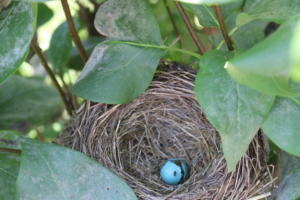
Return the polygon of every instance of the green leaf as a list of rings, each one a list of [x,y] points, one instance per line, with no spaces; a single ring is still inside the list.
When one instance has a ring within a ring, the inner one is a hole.
[[[130,200],[137,199],[130,187],[120,178],[98,163],[85,155],[79,152],[60,146],[29,139],[25,139],[21,141],[22,149],[22,160],[19,174],[16,185],[16,199],[79,199],[77,200],[86,199],[115,199]]]
[[[73,47],[69,56],[66,64],[69,68],[77,70],[82,70],[84,66],[85,65],[79,52],[77,48],[78,47]],[[89,38],[86,40],[82,41],[84,48],[89,56],[93,53],[92,52],[94,49],[99,43],[104,41],[104,38],[100,37],[95,37],[93,38]]]
[[[280,158],[276,164],[276,167],[278,167],[278,173],[276,173],[280,181],[278,185],[278,187],[274,187],[272,193],[272,195],[270,199],[278,199],[279,196],[281,200],[285,199],[288,200],[293,199],[291,194],[290,196],[289,194],[284,196],[288,190],[292,193],[295,188],[294,186],[299,187],[299,177],[296,185],[292,183],[296,180],[288,176],[291,173],[295,172],[295,170],[300,169],[300,158],[292,155],[280,149],[279,151],[276,151],[276,153],[279,157]],[[295,177],[297,177],[297,174],[295,174]]]
[[[277,98],[269,115],[262,127],[266,135],[278,146],[282,149],[289,153],[300,157],[300,145],[299,147],[300,135],[299,133],[300,127],[299,121],[300,117],[300,97],[291,98],[277,97]]]
[[[0,86],[0,129],[11,129],[15,125],[26,122],[35,125],[40,125],[45,123],[51,117],[54,112],[56,107],[60,104],[60,100],[57,93],[55,89],[48,86],[41,79],[37,78],[33,78],[29,79],[14,75],[12,76]]]
[[[249,23],[239,28],[233,33],[231,38],[236,46],[237,47],[240,49],[246,50],[251,48],[252,47],[256,44],[264,40],[264,38],[265,38],[263,29],[259,27],[254,25],[253,27],[251,23]]]
[[[0,12],[0,62],[0,84],[4,81],[15,72],[25,59],[28,53],[29,46],[34,32],[33,25],[34,18],[33,9],[30,3],[20,2],[14,2]]]
[[[268,22],[263,20],[257,19],[250,21],[249,22],[245,24],[240,26],[236,25],[237,21],[237,19],[240,15],[242,13],[238,12],[235,12],[226,19],[225,22],[227,29],[230,30],[229,35],[234,42],[235,47],[238,51],[243,50],[249,49],[257,43],[261,42],[264,38],[264,34],[263,29],[267,26]],[[216,35],[209,36],[210,39],[213,43],[216,48],[221,50],[228,51],[227,47],[224,40],[222,33],[220,33]]]
[[[13,0],[15,1],[28,2],[40,2],[43,3],[41,2],[53,1],[57,1],[55,0]]]
[[[15,187],[15,184],[19,171],[20,164],[21,158],[20,154],[12,153],[0,152],[0,189],[1,187],[0,194],[0,199],[11,200],[14,198]],[[5,148],[16,149],[20,149],[20,136],[18,133],[11,131],[0,131],[0,147]]]
[[[219,27],[218,19],[217,18],[215,13],[212,8],[206,5],[198,5],[188,4],[184,3],[183,6],[195,14],[198,18],[199,22],[202,26],[209,27],[213,26],[215,27]],[[243,1],[241,0],[227,4],[221,5],[222,12],[224,20],[226,20],[236,9],[242,5]]]
[[[286,175],[280,183],[279,186],[278,195],[276,199],[277,200],[295,200],[300,197],[300,186],[299,182],[300,178],[300,169],[298,169],[290,172]]]
[[[208,119],[221,135],[223,152],[226,159],[229,172],[233,170],[240,159],[247,149],[249,144],[261,126],[264,120],[267,116],[275,100],[275,96],[265,94],[239,84],[231,78],[223,67],[225,62],[232,57],[232,52],[224,52],[215,50],[211,50],[206,53],[200,61],[200,70],[197,75],[195,82],[195,92],[197,100],[206,113]]]
[[[300,80],[300,58],[299,54],[300,50],[299,43],[300,45],[300,21],[299,19],[296,25],[295,30],[292,37],[291,36],[290,47],[290,53],[291,67],[292,79],[299,82]]]
[[[244,25],[252,21],[253,20],[257,19],[256,18],[252,16],[245,13],[242,13],[238,14],[238,15],[236,19],[236,26],[239,27]]]
[[[67,22],[65,20],[64,22],[60,24],[56,30],[54,32],[51,38],[49,49],[47,51],[47,57],[49,61],[55,69],[59,69],[60,73],[64,71],[64,66],[72,49],[72,40],[69,33],[68,26]]]
[[[226,64],[227,70],[232,77],[240,83],[258,90],[264,92],[274,95],[283,96],[295,96],[298,95],[290,91],[288,84],[289,79],[291,75],[290,64],[290,57],[289,53],[290,49],[290,41],[295,29],[296,24],[300,19],[300,14],[285,23],[274,33],[258,44],[249,50],[230,60]]]
[[[107,36],[107,40],[99,44],[95,49],[76,82],[70,89],[75,95],[93,101],[112,104],[117,104],[129,102],[138,96],[147,89],[152,79],[159,61],[163,53],[165,47],[159,33],[159,29],[152,12],[148,1],[144,0],[111,0],[102,4],[97,12],[95,20],[95,27],[101,34]],[[122,43],[127,42],[127,44]]]
[[[240,0],[176,0],[179,1],[191,4],[225,4],[227,3],[239,1]]]
[[[54,13],[46,4],[42,3],[38,3],[38,13],[37,22],[37,26],[40,26],[44,24],[48,21],[53,17]]]
[[[245,6],[244,4],[243,12],[244,12],[254,17],[265,20],[275,22],[279,24],[281,24],[293,16],[299,13],[300,11],[300,1],[298,0],[290,0],[286,1],[280,0],[252,0],[250,1],[245,1]]]

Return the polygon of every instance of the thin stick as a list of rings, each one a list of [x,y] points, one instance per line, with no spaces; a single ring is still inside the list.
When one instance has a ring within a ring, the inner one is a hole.
[[[0,152],[14,153],[19,153],[20,155],[21,151],[22,150],[13,149],[5,148],[1,148],[0,146]]]
[[[37,41],[32,40],[31,43],[31,45],[34,50],[38,56],[41,62],[51,79],[59,94],[67,111],[70,116],[72,115],[72,113],[67,100],[62,90],[53,73],[48,65],[46,60],[40,48],[36,42]]]
[[[45,142],[45,140],[41,132],[37,129],[36,130],[38,139],[41,141]]]
[[[174,19],[172,15],[171,11],[168,5],[167,4],[167,0],[164,0],[164,3],[168,13],[170,19],[175,33],[178,39],[179,36],[180,38],[180,35]],[[179,39],[179,44],[180,48],[182,48],[182,44],[180,40]]]
[[[180,36],[178,37],[168,46],[171,47],[177,43],[179,41],[180,42],[181,37]]]
[[[71,37],[79,51],[82,58],[85,63],[88,61],[88,56],[84,48],[76,30],[72,17],[70,12],[69,5],[67,0],[61,0],[62,6],[63,7],[66,18],[68,24]]]
[[[266,193],[261,195],[259,195],[255,197],[253,197],[247,200],[257,200],[267,197],[271,195],[271,192]]]
[[[69,88],[65,82],[61,73],[59,72],[57,73],[60,78],[61,82],[62,81],[64,89],[65,89],[66,98],[68,99],[68,102],[72,104],[69,104],[69,106],[71,106],[72,111],[73,110],[77,110],[78,108],[78,106],[75,95],[74,94],[70,92]],[[70,76],[69,77],[70,79]]]
[[[221,31],[223,35],[225,41],[227,45],[229,51],[235,50],[234,49],[232,45],[233,43],[228,34],[225,24],[222,14],[222,11],[220,5],[216,5],[211,7],[213,8],[213,9],[217,16]]]
[[[192,37],[195,42],[195,43],[199,50],[201,55],[203,55],[205,53],[205,49],[196,33],[195,32],[189,20],[187,15],[184,10],[180,2],[174,1],[175,4],[183,19]]]

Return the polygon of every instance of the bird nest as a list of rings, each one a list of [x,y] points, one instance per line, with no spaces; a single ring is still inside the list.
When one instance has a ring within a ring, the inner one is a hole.
[[[261,134],[257,134],[251,143],[247,151],[235,168],[231,173],[227,173],[227,166],[223,154],[219,134],[207,119],[203,110],[198,104],[193,91],[194,85],[195,73],[189,70],[177,70],[157,71],[149,88],[138,98],[128,103],[119,105],[110,105],[86,101],[77,112],[70,124],[61,134],[57,141],[60,144],[82,152],[105,166],[127,182],[139,199],[190,199],[210,200],[217,199],[234,199],[239,200],[249,198],[265,192],[266,186],[270,179],[270,174],[266,161],[267,157],[265,144]],[[164,183],[159,176],[160,166],[169,158],[178,158],[183,160],[188,164],[190,171],[188,179],[182,184],[178,186],[171,186]]]

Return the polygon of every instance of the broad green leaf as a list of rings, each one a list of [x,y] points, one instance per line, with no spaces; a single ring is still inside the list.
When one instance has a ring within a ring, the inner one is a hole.
[[[11,200],[14,198],[15,187],[15,184],[19,171],[20,164],[21,158],[20,154],[12,153],[0,152],[0,189],[1,187],[0,194],[0,199]],[[16,149],[20,149],[20,136],[18,133],[11,131],[0,131],[0,147],[5,148]]]
[[[110,171],[95,161],[83,154],[79,152],[60,146],[29,139],[25,139],[21,141],[22,151],[22,157],[20,170],[16,185],[16,199],[42,199],[46,200],[63,199],[72,199],[76,200],[91,199],[101,199],[105,200],[110,199],[130,200],[137,199],[130,187],[120,178]]]
[[[263,20],[257,19],[251,21],[243,25],[239,26],[235,23],[237,23],[237,19],[240,15],[242,13],[238,12],[235,12],[226,19],[225,22],[227,29],[230,30],[229,34],[234,43],[234,45],[235,49],[239,51],[242,50],[246,50],[250,48],[264,39],[264,33],[263,29],[267,26],[268,22]],[[220,34],[210,36],[209,38],[217,49],[228,51],[227,47],[224,40],[222,33],[218,33]]]
[[[191,4],[225,4],[227,3],[239,1],[240,0],[176,0],[179,1]]]
[[[42,25],[48,21],[53,17],[54,13],[46,4],[42,3],[38,3],[38,13],[37,22],[37,26],[41,26]]]
[[[290,40],[294,33],[295,26],[300,19],[300,14],[285,23],[274,33],[258,44],[249,50],[230,60],[226,64],[227,70],[232,77],[240,83],[258,90],[264,92],[274,95],[285,96],[295,96],[296,94],[290,91],[288,84],[289,79],[291,75],[290,64],[290,57],[289,53],[290,49]]]
[[[84,66],[85,65],[79,52],[77,48],[78,47],[73,47],[67,61],[66,65],[70,68],[77,70],[82,70]],[[88,55],[91,55],[94,49],[99,43],[104,41],[104,38],[100,37],[96,37],[92,38],[88,38],[87,40],[82,41],[82,43]]]
[[[265,20],[275,22],[279,24],[281,24],[293,16],[299,13],[300,11],[300,1],[298,0],[290,0],[286,1],[282,0],[253,0],[249,1],[245,1],[245,6],[244,4],[243,12],[254,17]]]
[[[51,38],[49,49],[47,51],[47,57],[52,65],[54,69],[59,69],[60,73],[61,72],[65,71],[63,69],[65,64],[72,49],[72,40],[69,33],[68,25],[66,21],[64,21],[64,22],[60,24],[56,30],[54,32]]]
[[[231,37],[236,47],[246,50],[251,48],[252,47],[256,44],[260,42],[265,38],[263,29],[257,26],[253,26],[249,23],[237,29],[232,35],[232,37]]]
[[[93,101],[112,104],[117,104],[129,102],[138,96],[147,89],[152,79],[159,61],[163,53],[164,45],[160,35],[158,26],[153,15],[148,0],[111,0],[102,4],[97,12],[95,20],[95,27],[101,34],[107,36],[107,40],[99,44],[95,49],[76,82],[70,89],[75,95]]]
[[[299,135],[300,125],[299,121],[300,117],[300,97],[289,98],[281,97],[277,97],[272,109],[268,117],[262,126],[263,130],[270,139],[278,146],[282,149],[291,154],[298,156],[300,156],[300,144],[299,146],[300,138],[300,133]]]
[[[300,178],[300,169],[296,169],[288,173],[283,179],[280,183],[279,186],[278,195],[276,200],[295,200],[299,198],[300,198],[300,186],[299,182]]]
[[[244,25],[252,21],[253,20],[257,19],[256,18],[252,16],[245,13],[241,13],[237,16],[236,21],[236,26],[239,27]]]
[[[210,6],[204,5],[196,5],[184,3],[183,6],[195,14],[198,18],[199,22],[202,26],[209,27],[213,26],[215,27],[219,27],[219,25],[218,20],[214,11]],[[242,5],[243,1],[241,0],[227,4],[221,5],[222,12],[224,20],[225,20],[238,8]]]
[[[300,45],[300,21],[299,19],[296,25],[295,30],[290,42],[290,54],[291,66],[292,76],[291,78],[296,81],[300,81],[300,55],[299,57],[300,48],[299,43]]]
[[[13,1],[27,2],[40,2],[43,3],[41,2],[54,1],[59,1],[57,0],[15,0]]]
[[[9,78],[4,83],[0,85],[0,129],[11,129],[16,125],[20,123],[26,123],[34,125],[40,125],[45,123],[51,117],[54,112],[56,107],[60,104],[60,100],[57,93],[55,89],[48,86],[41,79],[37,78],[31,78],[29,79],[14,75]]]
[[[300,169],[300,157],[295,156],[288,153],[282,150],[278,150],[277,153],[279,157],[280,158],[276,164],[276,167],[278,167],[278,173],[277,175],[280,182],[279,181],[278,187],[274,187],[272,191],[272,196],[269,198],[276,200],[280,197],[280,200],[289,200],[293,199],[292,196],[293,190],[296,188],[293,186],[299,187],[299,178],[299,176],[297,181],[298,185],[294,185],[293,183],[295,180],[288,174],[296,171],[294,170]],[[297,178],[297,174],[293,174],[296,176]],[[289,190],[290,194],[285,192],[288,192]]]
[[[197,75],[195,82],[195,91],[196,97],[199,103],[204,110],[208,119],[220,134],[222,142],[222,146],[229,172],[233,170],[240,159],[247,149],[249,144],[261,126],[264,120],[267,116],[275,100],[275,96],[265,94],[239,84],[231,78],[223,67],[225,62],[232,57],[232,52],[226,52],[211,50],[206,53],[200,61],[200,70]]]
[[[34,19],[33,7],[30,3],[20,2],[12,2],[10,5],[0,12],[0,75],[0,84],[6,80],[10,76],[14,73],[23,62],[27,56],[29,47],[34,31],[33,23]]]

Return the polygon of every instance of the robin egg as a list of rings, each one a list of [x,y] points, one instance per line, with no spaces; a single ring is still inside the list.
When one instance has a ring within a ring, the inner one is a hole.
[[[162,166],[160,170],[160,175],[163,181],[168,184],[171,185],[177,185],[183,183],[186,179],[188,175],[188,168],[187,164],[183,161],[179,159],[175,158],[173,158],[168,160],[167,160]]]

